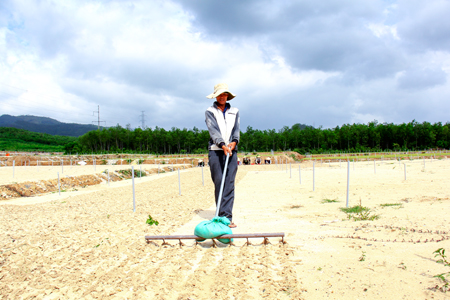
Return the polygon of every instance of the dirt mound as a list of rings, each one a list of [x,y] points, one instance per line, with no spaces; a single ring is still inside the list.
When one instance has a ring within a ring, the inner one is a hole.
[[[32,181],[4,185],[0,186],[0,200],[4,200],[12,198],[25,197],[30,197],[48,193],[57,192],[58,190],[58,179],[53,179],[51,180],[45,180],[30,182]],[[108,180],[108,175],[105,173],[98,173],[100,174],[75,176],[67,176],[60,179],[60,185],[61,191],[77,190],[78,188],[82,188],[99,184]],[[135,177],[146,176],[152,174],[171,172],[176,171],[178,168],[183,169],[191,168],[191,165],[183,165],[176,168],[169,167],[151,168],[153,169],[142,170],[142,174],[139,174],[140,169],[134,169]],[[114,182],[132,178],[132,169],[125,169],[112,172],[109,173],[110,181]]]

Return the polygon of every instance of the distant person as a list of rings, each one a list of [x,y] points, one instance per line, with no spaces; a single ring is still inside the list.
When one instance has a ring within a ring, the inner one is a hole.
[[[233,215],[232,213],[234,201],[235,178],[237,171],[237,146],[240,136],[240,123],[239,110],[231,106],[228,101],[232,100],[236,96],[229,91],[228,84],[220,83],[214,86],[214,92],[206,97],[210,99],[216,99],[212,106],[207,109],[205,113],[206,123],[210,136],[208,148],[209,150],[209,159],[211,175],[212,180],[215,186],[215,200],[217,205],[224,168],[227,154],[230,154],[229,162],[224,184],[223,194],[219,211],[219,217],[227,217],[231,222],[229,227],[233,228],[238,227],[232,221]]]
[[[259,155],[258,154],[255,160],[255,164],[256,164],[260,165],[261,163],[261,159]]]
[[[243,164],[246,165],[250,165],[250,159],[248,157],[244,157],[243,160]]]
[[[265,162],[265,164],[271,164],[271,158],[270,157],[266,157]]]

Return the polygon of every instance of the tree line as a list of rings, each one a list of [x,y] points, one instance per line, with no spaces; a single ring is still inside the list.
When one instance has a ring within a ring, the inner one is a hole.
[[[240,151],[282,151],[289,150],[296,151],[302,154],[311,153],[311,154],[345,152],[383,151],[390,150],[421,150],[435,148],[450,148],[450,123],[443,124],[439,122],[432,124],[428,122],[419,123],[414,120],[408,123],[397,124],[389,123],[379,123],[375,120],[366,124],[346,124],[329,129],[317,128],[300,124],[296,124],[291,127],[286,126],[281,129],[258,130],[248,126],[245,132],[241,132],[241,138],[238,147]],[[132,152],[163,154],[186,153],[206,153],[209,136],[208,130],[190,129],[181,129],[173,127],[170,131],[160,127],[143,129],[137,128],[133,130],[118,125],[106,129],[90,131],[64,147],[65,151],[73,153]]]

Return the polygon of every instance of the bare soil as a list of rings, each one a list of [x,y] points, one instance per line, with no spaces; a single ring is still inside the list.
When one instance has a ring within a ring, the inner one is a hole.
[[[314,173],[311,163],[239,167],[233,220],[238,226],[233,233],[285,232],[287,244],[280,244],[278,238],[269,239],[272,244],[264,246],[259,239],[252,239],[253,246],[244,246],[246,240],[235,240],[235,246],[220,245],[215,249],[209,239],[197,246],[190,240],[182,247],[173,241],[169,247],[159,242],[145,243],[144,235],[192,234],[198,222],[214,217],[213,188],[208,169],[204,168],[204,187],[202,183],[202,168],[192,168],[181,171],[181,197],[179,193],[177,172],[154,175],[136,181],[136,213],[133,209],[130,180],[92,186],[83,193],[79,191],[0,201],[0,262],[0,293],[4,299],[77,299],[81,298],[124,299],[336,299],[449,299],[449,295],[438,290],[442,283],[433,276],[448,271],[445,266],[436,263],[433,252],[439,248],[450,249],[449,216],[450,186],[448,182],[449,160],[435,160],[424,168],[422,161],[406,162],[408,180],[404,180],[404,165],[393,162],[377,162],[375,172],[373,162],[350,164],[350,183],[349,206],[360,205],[370,208],[369,215],[379,215],[374,221],[354,221],[339,209],[346,206],[347,164],[314,164]],[[149,216],[159,222],[158,226],[145,224]],[[9,181],[10,169],[0,168],[0,179],[5,170]]]

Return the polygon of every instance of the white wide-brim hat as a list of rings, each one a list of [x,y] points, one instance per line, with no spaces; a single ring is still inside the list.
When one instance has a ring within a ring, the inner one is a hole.
[[[214,92],[206,97],[210,99],[216,98],[216,97],[225,92],[229,94],[227,100],[229,100],[233,99],[236,95],[235,95],[229,91],[228,85],[224,83],[220,83],[214,86]]]

